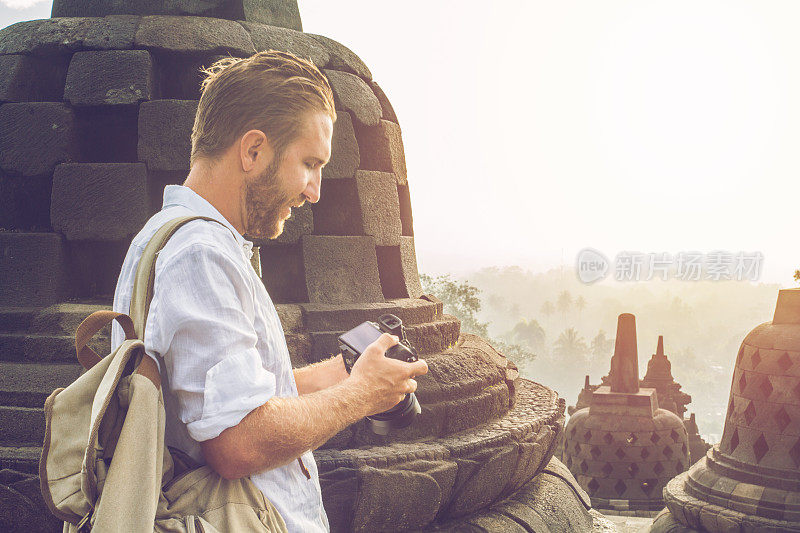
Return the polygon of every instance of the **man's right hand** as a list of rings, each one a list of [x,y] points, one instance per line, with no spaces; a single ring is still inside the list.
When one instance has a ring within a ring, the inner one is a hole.
[[[403,399],[406,394],[415,392],[417,384],[413,377],[427,373],[428,369],[427,363],[423,360],[410,363],[386,357],[385,352],[394,345],[398,344],[399,340],[396,336],[384,333],[374,342],[368,346],[356,361],[351,370],[349,380],[356,385],[366,397],[368,411],[367,416],[382,412],[392,408]]]

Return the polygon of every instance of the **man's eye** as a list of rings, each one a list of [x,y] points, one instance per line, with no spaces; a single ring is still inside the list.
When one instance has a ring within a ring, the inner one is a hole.
[[[310,163],[306,162],[307,169],[308,168],[312,170],[315,168],[315,164],[314,163]]]

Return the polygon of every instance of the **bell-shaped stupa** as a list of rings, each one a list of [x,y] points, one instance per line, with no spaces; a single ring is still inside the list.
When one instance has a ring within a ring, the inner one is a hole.
[[[663,507],[662,490],[668,480],[688,467],[688,439],[682,420],[673,412],[660,408],[656,389],[639,387],[638,364],[635,317],[631,314],[621,314],[618,319],[615,349],[606,383],[592,392],[588,407],[574,412],[566,427],[564,461],[584,489],[588,492],[594,507],[616,511],[655,511]]]
[[[665,488],[664,495],[668,511],[659,516],[650,531],[663,533],[687,530],[753,532],[800,531],[800,289],[780,290],[772,321],[757,326],[743,340],[736,359],[728,408],[721,442],[710,449],[707,455],[686,472],[672,479]]]

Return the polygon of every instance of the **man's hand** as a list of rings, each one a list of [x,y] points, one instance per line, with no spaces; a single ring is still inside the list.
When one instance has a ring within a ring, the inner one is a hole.
[[[333,386],[297,397],[274,397],[245,416],[239,424],[227,429],[215,438],[200,443],[206,462],[223,477],[233,479],[289,463],[307,451],[317,448],[342,429],[366,416],[385,411],[400,402],[405,394],[416,391],[416,381],[412,378],[427,372],[427,364],[423,360],[409,363],[385,357],[386,350],[398,343],[398,338],[384,333],[380,338],[370,345],[354,364],[350,376]]]
[[[367,402],[370,407],[368,415],[374,414],[388,410],[401,401],[406,394],[415,392],[417,384],[413,378],[428,372],[427,364],[423,359],[410,363],[386,357],[385,352],[398,343],[400,339],[384,332],[376,341],[369,345],[356,361],[351,370],[350,379],[365,393]]]

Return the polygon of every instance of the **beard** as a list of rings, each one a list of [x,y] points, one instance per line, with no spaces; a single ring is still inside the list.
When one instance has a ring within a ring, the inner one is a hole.
[[[278,174],[281,158],[276,156],[273,161],[258,178],[246,184],[245,193],[246,224],[245,233],[249,239],[272,239],[282,234],[284,223],[283,213],[287,207],[302,203],[302,197],[290,197],[282,188]]]

